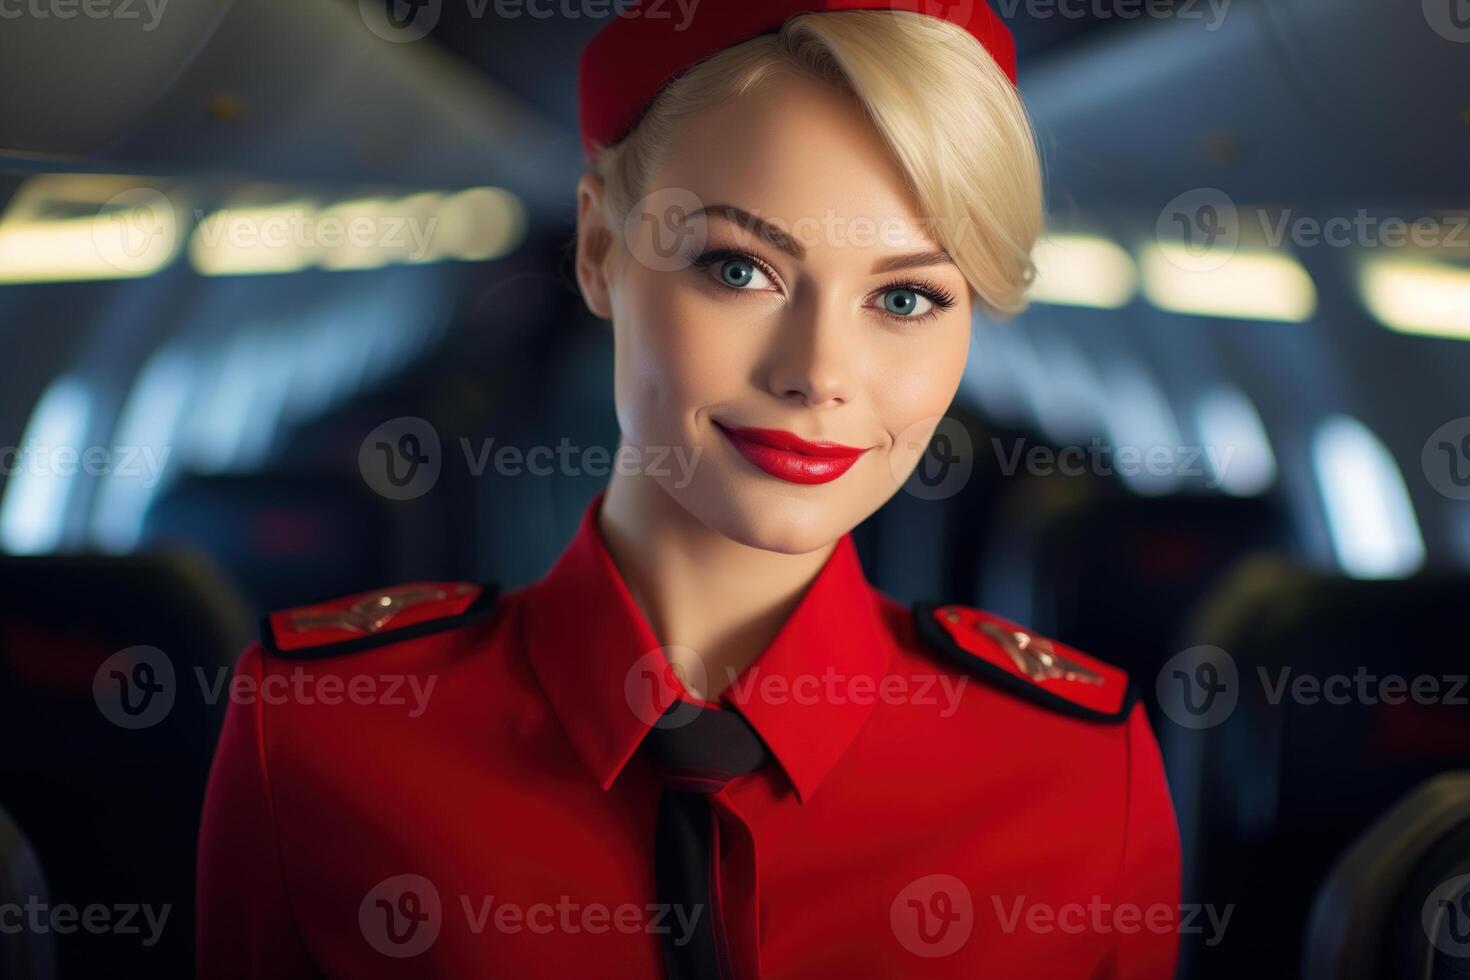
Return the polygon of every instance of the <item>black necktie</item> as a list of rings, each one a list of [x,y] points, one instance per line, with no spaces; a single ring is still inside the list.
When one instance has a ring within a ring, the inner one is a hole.
[[[655,849],[655,877],[659,903],[670,910],[668,921],[693,918],[693,929],[686,938],[677,927],[664,932],[664,954],[669,980],[729,980],[734,976],[724,931],[713,897],[711,875],[718,873],[719,822],[707,799],[735,777],[756,771],[769,759],[767,749],[743,717],[731,708],[707,709],[677,698],[648,732],[641,748],[657,770],[663,783],[657,821]]]

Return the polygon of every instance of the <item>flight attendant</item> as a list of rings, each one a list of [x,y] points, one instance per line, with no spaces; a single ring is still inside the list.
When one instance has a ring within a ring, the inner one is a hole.
[[[419,582],[274,613],[239,663],[207,796],[199,857],[199,971],[205,977],[948,978],[1168,980],[1174,969],[1179,921],[1179,839],[1156,744],[1127,675],[1066,645],[964,604],[897,604],[866,583],[849,533],[903,484],[959,386],[976,307],[998,317],[1020,309],[1042,216],[1035,142],[1015,87],[1013,41],[984,2],[889,6],[872,0],[747,0],[701,4],[688,22],[639,7],[603,28],[582,56],[581,126],[590,168],[579,184],[576,274],[589,309],[613,325],[620,464],[554,567],[534,584],[505,593],[473,583]]]

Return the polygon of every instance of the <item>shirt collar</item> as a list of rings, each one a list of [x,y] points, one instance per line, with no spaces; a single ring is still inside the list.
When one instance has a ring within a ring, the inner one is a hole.
[[[661,647],[613,561],[597,522],[604,491],[588,504],[573,540],[548,573],[525,590],[525,643],[530,664],[574,746],[603,789],[609,789],[660,713],[650,679],[667,668]],[[804,804],[847,748],[870,713],[891,654],[877,596],[864,577],[850,534],[845,534],[765,651],[730,684],[720,700],[739,709],[766,744]]]

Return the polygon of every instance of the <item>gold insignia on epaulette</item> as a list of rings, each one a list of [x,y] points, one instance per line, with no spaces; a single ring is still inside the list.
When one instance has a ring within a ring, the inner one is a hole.
[[[978,629],[1000,644],[1016,667],[1034,681],[1065,680],[1089,684],[1102,684],[1102,677],[1092,670],[1056,652],[1049,640],[1018,630],[1008,630],[990,621],[978,624]]]
[[[444,590],[422,587],[415,587],[394,591],[373,593],[358,600],[345,609],[325,611],[304,611],[291,615],[290,624],[297,633],[318,629],[331,628],[367,634],[379,632],[394,617],[411,607],[427,602],[445,599],[449,596]],[[455,594],[463,594],[469,587],[460,585]]]

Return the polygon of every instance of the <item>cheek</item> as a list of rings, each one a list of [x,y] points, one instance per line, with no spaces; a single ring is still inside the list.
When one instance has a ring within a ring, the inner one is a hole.
[[[887,354],[874,397],[880,423],[895,440],[914,434],[906,430],[917,429],[922,422],[931,428],[949,408],[962,378],[969,345],[969,327],[967,318],[957,324],[947,326],[933,336],[896,345]]]
[[[687,271],[667,273],[644,271],[630,273],[621,284],[613,304],[616,352],[616,394],[619,420],[627,437],[645,444],[659,438],[670,441],[671,432],[700,409],[738,397],[748,371],[744,368],[754,349],[750,332],[731,320],[729,308],[702,294],[697,288],[679,278],[693,274]]]

